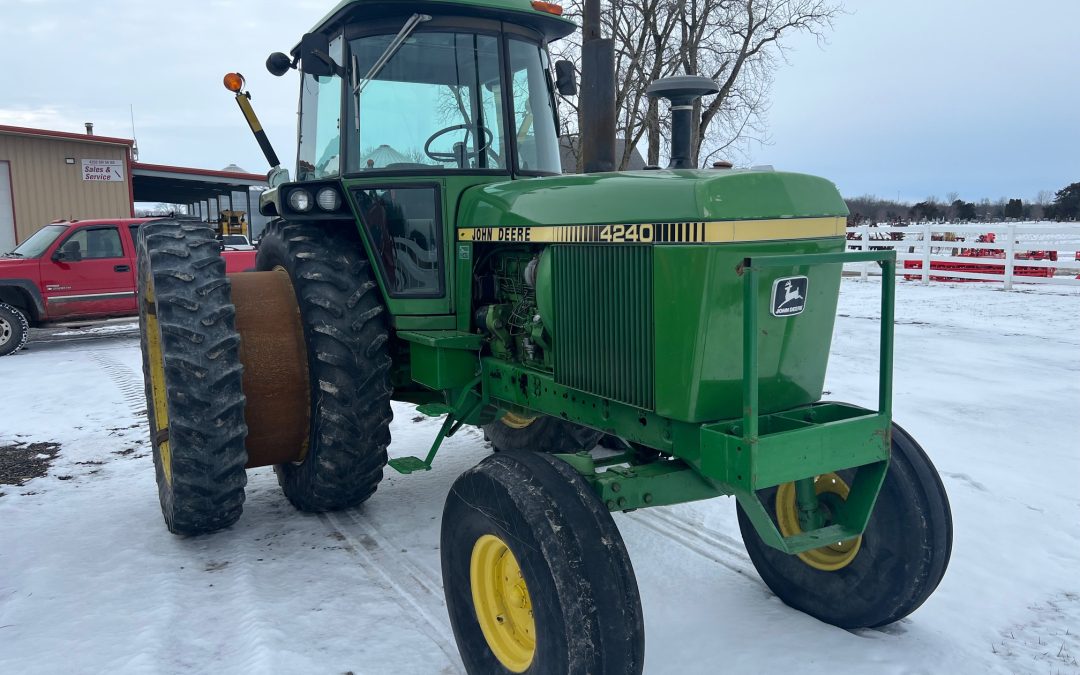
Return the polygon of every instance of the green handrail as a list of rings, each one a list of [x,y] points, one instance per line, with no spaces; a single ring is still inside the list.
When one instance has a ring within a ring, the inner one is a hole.
[[[743,349],[743,440],[749,444],[756,444],[758,439],[759,402],[758,397],[758,335],[759,329],[757,291],[759,272],[766,269],[795,266],[876,261],[882,263],[883,283],[882,281],[878,412],[891,417],[892,405],[892,384],[895,302],[895,277],[896,255],[894,250],[856,252],[792,254],[745,258],[742,266],[744,282]]]

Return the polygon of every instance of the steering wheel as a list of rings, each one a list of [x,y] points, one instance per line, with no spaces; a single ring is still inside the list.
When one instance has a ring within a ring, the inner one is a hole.
[[[458,155],[452,152],[432,152],[429,147],[437,138],[447,133],[458,130],[465,130],[466,132],[463,142],[467,142],[475,126],[468,124],[459,124],[440,129],[430,136],[425,143],[423,150],[428,157],[436,161],[459,161]],[[489,149],[493,141],[493,133],[486,127],[482,127],[485,136],[483,145],[476,149],[465,153],[461,159],[478,158],[480,153]]]

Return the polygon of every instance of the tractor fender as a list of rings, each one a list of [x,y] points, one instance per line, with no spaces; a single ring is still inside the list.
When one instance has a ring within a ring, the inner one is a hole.
[[[35,324],[46,319],[46,309],[39,288],[31,281],[27,279],[0,279],[0,301],[25,310],[31,323]]]

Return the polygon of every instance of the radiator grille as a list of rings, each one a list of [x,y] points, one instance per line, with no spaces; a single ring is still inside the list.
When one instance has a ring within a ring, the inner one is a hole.
[[[616,246],[558,245],[553,247],[553,285],[555,324],[555,379],[560,384],[649,410],[654,408],[653,286],[652,248],[647,246],[623,245]]]

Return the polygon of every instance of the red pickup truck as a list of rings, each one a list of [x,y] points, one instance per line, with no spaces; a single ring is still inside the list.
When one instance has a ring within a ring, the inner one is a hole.
[[[15,352],[25,344],[31,326],[137,315],[135,267],[135,243],[138,227],[151,219],[110,219],[54,223],[44,227],[9,253],[0,253],[0,357]],[[232,251],[226,247],[223,253],[228,273],[252,270],[255,265],[255,251]]]

